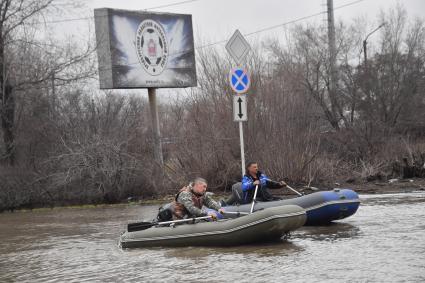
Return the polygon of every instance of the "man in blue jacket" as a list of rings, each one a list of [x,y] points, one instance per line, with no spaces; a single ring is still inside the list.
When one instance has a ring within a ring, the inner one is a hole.
[[[237,183],[232,186],[232,196],[225,201],[221,200],[221,205],[223,206],[235,204],[235,203],[244,204],[252,202],[254,195],[255,191],[255,187],[258,185],[257,195],[256,199],[260,201],[270,201],[278,199],[273,196],[268,189],[272,189],[285,187],[286,183],[283,181],[277,182],[272,180],[260,171],[258,169],[258,164],[255,162],[249,162],[246,166],[246,172],[242,179],[242,183]]]

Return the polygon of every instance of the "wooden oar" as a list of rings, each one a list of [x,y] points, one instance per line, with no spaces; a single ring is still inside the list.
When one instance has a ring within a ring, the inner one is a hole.
[[[129,223],[127,226],[127,231],[130,232],[139,231],[147,229],[154,226],[159,226],[171,224],[176,223],[195,222],[195,221],[200,220],[210,219],[213,217],[211,216],[203,216],[205,217],[190,218],[171,221],[161,222],[141,222]]]

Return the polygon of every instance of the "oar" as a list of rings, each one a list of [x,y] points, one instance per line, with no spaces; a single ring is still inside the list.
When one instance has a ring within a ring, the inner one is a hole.
[[[300,196],[303,196],[303,194],[297,191],[288,185],[285,186],[290,189],[290,190],[294,192]]]
[[[251,213],[245,212],[238,212],[240,211],[236,212],[232,212],[228,211],[230,212],[223,211],[223,212],[220,213],[223,214],[232,214],[237,216],[238,217],[242,215],[247,215]]]
[[[256,199],[258,187],[258,185],[256,185],[254,195],[251,206],[250,213],[253,213],[254,206]]]
[[[191,218],[178,220],[162,222],[141,222],[129,223],[127,227],[127,231],[130,232],[138,231],[147,229],[154,226],[158,226],[171,224],[176,223],[194,222],[197,220],[211,219],[211,216],[205,216],[203,217]]]

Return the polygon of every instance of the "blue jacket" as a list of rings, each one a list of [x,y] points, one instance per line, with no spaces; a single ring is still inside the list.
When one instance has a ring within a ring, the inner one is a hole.
[[[253,184],[255,180],[254,179],[251,175],[247,174],[245,174],[242,179],[242,181],[243,201],[246,203],[251,201],[254,195],[255,187],[255,185]],[[257,179],[255,179],[260,181],[260,185],[266,187],[267,185],[267,181],[271,180],[264,174],[259,171],[257,173]]]

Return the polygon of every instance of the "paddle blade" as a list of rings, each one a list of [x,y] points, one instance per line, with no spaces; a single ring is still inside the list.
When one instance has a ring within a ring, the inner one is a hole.
[[[147,229],[155,225],[154,223],[148,222],[138,222],[134,223],[129,223],[127,227],[127,231],[130,232],[139,231]]]

